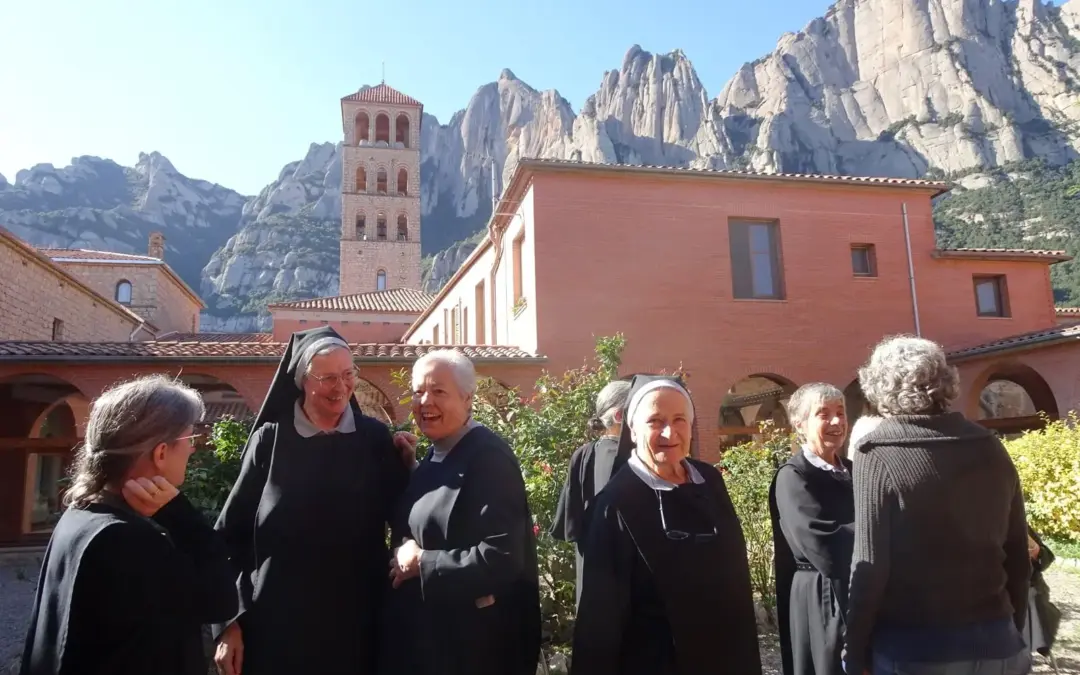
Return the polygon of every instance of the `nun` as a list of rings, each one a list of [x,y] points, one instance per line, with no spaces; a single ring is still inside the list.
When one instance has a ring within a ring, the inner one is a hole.
[[[353,394],[358,376],[349,345],[328,326],[293,334],[257,418],[242,457],[242,468],[215,526],[225,539],[233,566],[238,570],[239,613],[229,622],[214,626],[217,667],[225,675],[291,674],[300,672],[359,675],[372,674],[376,662],[377,626],[389,552],[385,537],[394,506],[407,485],[413,455],[399,451],[387,425],[363,414]]]
[[[788,413],[799,442],[798,450],[776,471],[770,488],[769,503],[775,551],[774,558],[778,624],[784,675],[845,675],[840,660],[844,643],[849,576],[854,543],[854,500],[850,462],[841,456],[847,432],[845,400],[842,391],[824,382],[803,385],[793,393],[788,404]]]
[[[745,543],[740,524],[719,471],[710,465],[690,458],[694,410],[690,395],[678,378],[637,375],[632,382],[619,446],[630,454],[626,464],[608,483],[599,497],[589,529],[581,595],[573,641],[571,675],[750,675],[761,674],[756,622]]]
[[[629,453],[619,454],[619,437],[622,425],[622,416],[630,386],[628,380],[616,380],[605,385],[597,395],[595,416],[589,420],[589,429],[600,436],[582,445],[571,455],[567,476],[557,504],[550,533],[554,539],[574,543],[576,556],[576,601],[580,603],[580,593],[583,569],[583,541],[596,496],[627,459]]]
[[[454,349],[433,350],[415,362],[412,373],[412,407],[414,419],[433,446],[413,473],[406,493],[401,500],[393,528],[394,555],[389,564],[390,589],[380,670],[383,675],[536,675],[540,652],[541,630],[536,544],[524,481],[517,458],[504,440],[470,416],[477,375],[469,359]]]

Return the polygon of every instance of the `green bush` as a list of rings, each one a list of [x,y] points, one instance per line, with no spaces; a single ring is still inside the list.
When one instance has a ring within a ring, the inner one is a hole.
[[[187,498],[213,522],[219,514],[239,474],[241,456],[248,437],[250,424],[226,416],[213,425],[209,441],[210,449],[194,453],[189,461],[183,491]]]
[[[595,362],[557,376],[544,372],[538,380],[533,394],[526,399],[516,390],[508,392],[488,378],[479,380],[473,408],[473,417],[505,439],[514,450],[521,464],[538,542],[538,556],[545,641],[555,649],[565,649],[571,640],[575,605],[575,557],[572,545],[556,540],[548,534],[571,455],[575,449],[590,439],[586,421],[593,415],[596,396],[607,383],[616,378],[625,341],[621,335],[597,340]],[[411,402],[409,372],[404,369],[394,374],[393,380],[405,393],[402,404]],[[426,449],[427,443],[423,439],[417,455]]]
[[[773,422],[769,421],[760,425],[762,437],[759,441],[742,444],[725,450],[717,467],[722,471],[727,488],[741,523],[746,544],[753,591],[767,612],[771,613],[776,603],[773,562],[774,556],[772,527],[768,503],[769,487],[777,468],[791,455],[792,437],[777,430]]]
[[[1018,471],[1025,499],[1028,522],[1041,535],[1075,541],[1080,540],[1080,432],[1079,419],[1073,411],[1064,420],[1051,421],[1042,429],[1026,433],[1004,443]]]

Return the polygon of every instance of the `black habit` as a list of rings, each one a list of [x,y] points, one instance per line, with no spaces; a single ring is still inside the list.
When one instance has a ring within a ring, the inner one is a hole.
[[[550,533],[555,539],[574,543],[576,556],[576,601],[580,602],[583,568],[583,549],[589,521],[595,504],[595,497],[626,461],[627,453],[620,454],[618,438],[605,436],[580,446],[573,454],[570,459],[567,477],[557,504]]]
[[[721,474],[713,467],[697,460],[687,459],[688,474],[695,472],[701,480],[657,490],[636,472],[633,458],[613,476],[598,497],[588,533],[583,582],[574,635],[570,675],[755,675],[761,672],[755,613],[744,536]],[[661,499],[667,529],[693,533],[689,539],[668,539],[660,514]],[[619,450],[631,453],[629,424],[624,425]],[[632,399],[636,389],[658,376],[636,376],[628,400]]]
[[[298,368],[307,366],[301,355],[314,341],[338,335],[326,327],[294,334],[269,391],[243,455],[241,471],[216,525],[228,542],[231,558],[241,571],[237,583],[240,601],[238,620],[244,640],[243,675],[308,672],[324,674],[363,675],[375,672],[380,604],[389,562],[386,532],[396,502],[406,486],[409,473],[386,425],[361,413],[354,396],[345,415],[353,415],[355,430],[345,433],[323,433],[304,437],[297,429],[295,406],[302,395],[294,380]],[[214,632],[218,637],[225,625],[218,625]]]
[[[816,466],[800,450],[778,469],[770,488],[769,504],[774,538],[777,606],[784,675],[844,675],[841,658],[844,641],[850,566],[854,543],[854,502],[850,461],[841,459],[846,471],[832,471]]]
[[[380,673],[384,675],[535,675],[540,652],[541,630],[536,544],[524,483],[518,461],[504,440],[482,425],[474,423],[439,461],[434,461],[435,452],[429,452],[415,470],[399,506],[393,532],[393,543],[400,544],[404,538],[413,538],[423,551],[419,577],[406,580],[399,588],[389,590]]]
[[[24,675],[206,675],[207,665],[202,642],[201,624],[224,620],[236,612],[237,602],[233,591],[234,575],[223,541],[181,493],[148,519],[136,513],[117,495],[106,494],[101,502],[65,511],[54,530],[44,558],[20,671]]]

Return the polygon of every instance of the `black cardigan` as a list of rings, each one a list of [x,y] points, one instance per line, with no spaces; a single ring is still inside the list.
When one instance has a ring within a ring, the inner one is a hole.
[[[204,675],[207,669],[201,638],[201,624],[225,620],[236,614],[235,572],[230,566],[222,539],[181,493],[150,518],[143,518],[116,498],[81,509],[68,509],[57,523],[44,558],[21,667],[22,675],[146,675]]]

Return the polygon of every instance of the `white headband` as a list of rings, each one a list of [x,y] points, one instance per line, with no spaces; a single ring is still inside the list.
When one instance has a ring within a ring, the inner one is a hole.
[[[658,389],[667,388],[675,390],[679,392],[685,397],[690,409],[690,413],[689,422],[693,422],[694,409],[693,402],[687,390],[677,382],[673,380],[662,380],[654,380],[644,385],[635,392],[629,401],[626,420],[628,423],[632,421],[637,408],[647,394]]]
[[[324,337],[315,341],[304,350],[298,363],[294,379],[297,388],[302,389],[302,381],[305,374],[311,361],[317,352],[330,346],[339,346],[349,350],[348,344],[342,340],[334,337]]]

